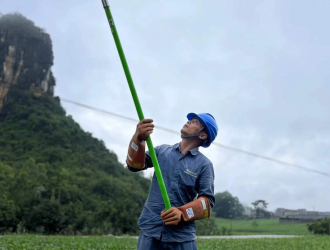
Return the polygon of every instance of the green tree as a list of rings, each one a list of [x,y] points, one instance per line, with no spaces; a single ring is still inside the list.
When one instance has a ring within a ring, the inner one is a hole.
[[[325,218],[321,220],[316,220],[312,223],[307,225],[309,231],[314,234],[318,234],[322,235],[326,234],[330,235],[330,218]]]
[[[226,218],[230,219],[231,218],[238,218],[242,217],[244,212],[244,208],[237,197],[234,197],[227,191],[224,192],[215,194],[215,198],[216,202],[215,205],[212,210],[216,215],[216,217]]]
[[[269,211],[267,211],[267,209],[268,203],[264,200],[256,200],[256,201],[252,203],[256,212],[256,218],[268,218],[269,220],[270,216],[271,216]]]
[[[202,236],[223,235],[221,234],[223,234],[221,230],[218,226],[216,222],[215,218],[211,217],[206,219],[196,221],[197,235]]]

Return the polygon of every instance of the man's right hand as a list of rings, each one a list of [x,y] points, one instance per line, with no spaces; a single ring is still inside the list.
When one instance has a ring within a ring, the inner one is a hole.
[[[142,119],[137,125],[136,131],[135,134],[136,138],[141,142],[147,140],[147,139],[153,131],[154,126],[153,121],[152,119]]]

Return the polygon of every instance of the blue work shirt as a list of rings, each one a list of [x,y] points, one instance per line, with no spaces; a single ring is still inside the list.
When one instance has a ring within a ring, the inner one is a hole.
[[[156,154],[172,207],[179,207],[192,201],[198,196],[206,196],[210,202],[210,206],[213,207],[215,203],[214,190],[214,172],[212,162],[208,159],[196,148],[188,151],[183,155],[180,150],[179,143],[172,145],[163,145],[155,147]],[[138,225],[143,234],[160,240],[166,242],[182,242],[191,241],[196,239],[196,227],[195,222],[188,222],[182,221],[177,225],[165,225],[160,216],[161,212],[165,207],[156,176],[154,173],[149,194],[144,206],[141,214],[138,220]],[[128,164],[128,169],[134,172],[153,167],[149,152],[146,152],[145,168],[141,169],[132,168]]]

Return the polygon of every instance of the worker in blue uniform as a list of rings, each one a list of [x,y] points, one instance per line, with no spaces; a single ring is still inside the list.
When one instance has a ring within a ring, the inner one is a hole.
[[[155,173],[153,176],[152,182],[148,197],[138,220],[138,225],[141,231],[138,241],[138,250],[149,250],[153,249],[166,250],[188,250],[197,249],[196,238],[196,229],[195,220],[207,218],[210,216],[210,209],[215,205],[214,188],[214,171],[212,162],[203,155],[199,150],[200,145],[207,149],[217,136],[218,128],[216,122],[213,116],[207,113],[198,114],[190,113],[187,116],[188,120],[181,130],[181,142],[174,145],[162,145],[155,147],[156,154],[172,207],[168,210],[166,210]],[[152,132],[154,127],[152,119],[145,119],[140,121],[129,145],[127,159],[127,166],[129,170],[135,172],[147,169],[153,167],[149,151],[145,152],[145,141]]]

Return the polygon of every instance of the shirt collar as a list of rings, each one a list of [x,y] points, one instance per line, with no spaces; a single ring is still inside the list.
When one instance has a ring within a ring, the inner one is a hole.
[[[199,153],[199,147],[189,150],[190,153],[195,156],[196,155]],[[178,143],[173,146],[177,149],[179,149],[180,143]]]

